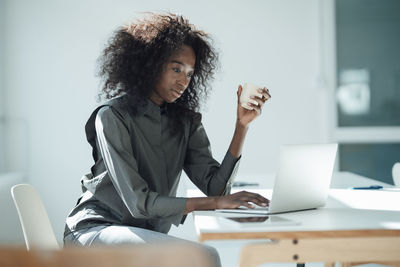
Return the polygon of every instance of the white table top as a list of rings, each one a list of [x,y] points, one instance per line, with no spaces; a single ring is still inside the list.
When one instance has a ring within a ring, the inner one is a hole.
[[[400,231],[400,191],[395,189],[391,189],[391,185],[382,183],[347,172],[334,174],[326,207],[313,210],[293,212],[276,215],[270,215],[266,221],[262,222],[237,222],[226,218],[231,217],[252,217],[256,215],[224,213],[213,211],[194,211],[194,218],[196,230],[199,236],[215,233],[242,233],[265,232],[272,233],[277,232],[332,231],[375,230],[391,230]],[[389,188],[382,190],[359,190],[347,189],[351,186],[368,186],[370,185],[381,185]],[[260,193],[268,198],[272,193],[271,189],[239,188]],[[188,196],[198,196],[200,191],[188,191]],[[284,222],[273,222],[275,216],[288,220]]]

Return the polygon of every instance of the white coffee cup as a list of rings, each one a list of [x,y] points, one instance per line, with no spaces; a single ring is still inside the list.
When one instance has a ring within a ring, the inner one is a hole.
[[[258,102],[250,97],[255,96],[262,97],[262,95],[258,90],[263,88],[251,83],[245,83],[243,87],[242,86],[242,91],[240,97],[240,102],[242,107],[249,110],[253,110],[254,108],[248,105],[249,102],[257,105],[259,103]]]

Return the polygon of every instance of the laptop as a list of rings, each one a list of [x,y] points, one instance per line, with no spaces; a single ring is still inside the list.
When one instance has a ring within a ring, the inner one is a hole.
[[[218,210],[216,211],[261,214],[273,214],[311,209],[321,207],[326,204],[338,146],[337,144],[308,144],[304,145],[284,145],[280,147],[279,163],[275,182],[269,207],[259,207],[252,209],[242,207],[238,209],[224,210]]]

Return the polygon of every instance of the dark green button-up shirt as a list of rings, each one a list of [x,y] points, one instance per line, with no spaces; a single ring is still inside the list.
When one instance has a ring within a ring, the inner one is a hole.
[[[149,100],[146,106],[140,109],[137,115],[132,115],[121,103],[121,99],[130,97],[126,95],[112,100],[99,108],[93,113],[86,126],[86,132],[88,139],[92,144],[95,163],[90,174],[84,175],[81,181],[83,193],[77,204],[68,216],[64,236],[76,230],[99,225],[115,224],[139,227],[165,233],[169,231],[171,224],[178,225],[184,217],[186,198],[175,197],[182,170],[184,170],[193,183],[208,196],[215,196],[225,189],[224,194],[229,193],[239,161],[228,152],[220,165],[211,155],[210,144],[201,121],[187,120],[184,124],[184,131],[173,135],[168,129],[169,125],[166,107],[160,107]]]

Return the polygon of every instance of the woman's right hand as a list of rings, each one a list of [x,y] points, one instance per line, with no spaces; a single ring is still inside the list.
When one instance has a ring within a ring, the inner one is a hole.
[[[269,205],[269,200],[258,194],[245,191],[241,191],[233,194],[223,196],[205,197],[187,198],[186,205],[184,213],[187,214],[193,211],[198,210],[203,210],[226,209],[233,209],[242,206],[253,208],[255,207],[249,203],[253,203],[259,206],[265,206],[265,207]]]
[[[241,206],[244,206],[250,208],[254,208],[254,206],[248,202],[254,203],[259,206],[265,206],[265,207],[269,205],[269,200],[259,194],[245,191],[241,191],[236,193],[219,197],[217,199],[217,209],[232,209],[237,208]]]

